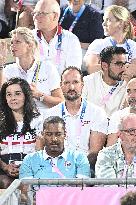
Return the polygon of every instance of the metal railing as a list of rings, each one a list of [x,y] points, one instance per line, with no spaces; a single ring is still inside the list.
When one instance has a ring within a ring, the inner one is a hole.
[[[17,191],[21,183],[29,185],[39,185],[37,186],[44,185],[49,186],[54,185],[58,185],[62,186],[67,185],[71,185],[71,186],[75,185],[83,187],[86,186],[96,186],[111,185],[115,185],[122,186],[123,185],[127,187],[129,185],[136,185],[136,178],[120,179],[98,179],[94,178],[80,179],[75,178],[71,179],[23,179],[21,180],[17,179],[12,182],[12,183],[4,192],[0,197],[0,205],[18,205],[19,203],[18,201],[19,191]],[[15,200],[16,198],[17,202],[15,204]]]

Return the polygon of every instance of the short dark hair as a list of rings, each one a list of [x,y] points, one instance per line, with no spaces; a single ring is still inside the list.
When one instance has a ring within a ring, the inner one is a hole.
[[[101,51],[100,56],[100,61],[103,62],[107,62],[105,63],[110,64],[112,60],[114,55],[127,54],[126,50],[122,47],[110,46],[105,48]]]
[[[64,130],[65,132],[65,122],[61,117],[57,116],[51,116],[49,117],[44,120],[43,127],[43,132],[45,130],[48,124],[53,124],[58,123],[62,124]]]
[[[65,69],[63,71],[61,75],[61,81],[62,83],[62,79],[65,72],[71,70],[76,70],[78,73],[79,71],[79,73],[81,77],[81,81],[83,81],[83,74],[81,70],[81,69],[78,68],[74,66],[70,66]]]
[[[121,198],[120,203],[121,201],[121,205],[135,205],[136,203],[136,192],[133,192],[131,191],[129,192]]]

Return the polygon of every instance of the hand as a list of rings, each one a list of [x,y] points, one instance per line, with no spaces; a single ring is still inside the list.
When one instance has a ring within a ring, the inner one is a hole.
[[[16,3],[12,0],[10,0],[10,3],[11,11],[18,12],[16,11],[20,10],[19,5],[20,4]]]
[[[0,42],[0,66],[3,66],[5,64],[7,57],[8,50],[7,46],[7,42],[3,39],[1,39]]]
[[[12,164],[8,164],[6,168],[6,171],[9,176],[14,177],[18,177],[19,173],[19,166],[17,165],[14,164],[16,163],[10,163]]]
[[[27,6],[23,6],[23,11],[26,11],[30,13],[33,12],[33,11],[35,7],[36,6],[29,5],[25,5]]]
[[[32,93],[34,98],[39,99],[40,95],[39,96],[39,92],[37,88],[35,83],[31,83],[30,86],[30,87],[32,91]]]

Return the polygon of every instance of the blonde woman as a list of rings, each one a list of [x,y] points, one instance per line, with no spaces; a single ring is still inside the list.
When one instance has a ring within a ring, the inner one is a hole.
[[[127,79],[127,75],[130,71],[133,77],[134,74],[135,76],[136,70],[135,66],[136,60],[136,42],[133,41],[133,27],[130,21],[130,14],[128,10],[124,7],[115,5],[113,5],[106,8],[104,15],[104,20],[103,25],[104,31],[106,38],[102,39],[97,39],[93,41],[90,45],[86,54],[84,60],[88,68],[88,72],[91,73],[100,70],[99,57],[100,52],[106,47],[109,46],[115,46],[124,47],[126,50],[128,54],[127,55],[127,61],[130,63],[128,68],[126,72],[126,76],[123,77]]]
[[[30,29],[23,27],[18,27],[18,28],[12,31],[11,34],[11,49],[12,53],[16,58],[16,62],[12,64],[7,65],[3,70],[2,67],[0,72],[2,80],[1,79],[1,84],[6,81],[12,77],[19,77],[24,79],[28,81],[31,87],[31,89],[33,93],[33,97],[35,98],[38,108],[43,110],[47,108],[52,107],[63,101],[63,95],[60,86],[60,78],[58,73],[55,67],[50,63],[46,61],[41,61],[36,58],[36,54],[37,44]]]

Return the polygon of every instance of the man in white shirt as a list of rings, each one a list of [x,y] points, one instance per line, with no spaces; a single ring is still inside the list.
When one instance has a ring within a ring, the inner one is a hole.
[[[95,105],[91,103],[89,103],[84,99],[81,97],[83,85],[83,79],[81,71],[75,67],[69,67],[63,71],[61,78],[61,87],[65,98],[65,102],[59,104],[53,108],[49,109],[46,115],[51,116],[55,114],[62,118],[63,118],[66,123],[66,129],[67,137],[65,142],[65,146],[72,149],[79,150],[87,154],[91,163],[91,165],[94,165],[96,160],[97,154],[102,148],[105,144],[106,140],[107,126],[107,118],[105,113],[102,109]]]
[[[113,145],[117,140],[118,138],[117,134],[118,128],[118,124],[120,120],[120,118],[121,118],[127,114],[131,113],[135,113],[136,115],[136,78],[132,78],[134,79],[131,79],[128,83],[126,90],[126,101],[128,105],[128,106],[121,110],[119,110],[112,114],[112,115],[109,122],[108,131],[108,139],[107,146]]]
[[[85,98],[89,101],[103,108],[108,116],[108,117],[114,112],[121,108],[122,104],[124,101],[124,97],[126,89],[126,81],[121,80],[126,68],[126,52],[124,48],[120,47],[109,46],[111,47],[104,48],[100,54],[101,68],[102,70],[89,75],[84,77],[84,81],[83,96]],[[129,80],[130,76],[128,76]]]
[[[57,1],[55,0],[40,0],[36,5],[35,10],[34,8],[33,16],[35,27],[34,34],[35,38],[39,44],[40,50],[40,57],[45,60],[53,62],[55,64],[60,75],[66,67],[71,66],[75,66],[79,68],[80,68],[82,63],[82,55],[80,43],[78,39],[72,32],[62,29],[58,24],[60,13],[60,7]]]

